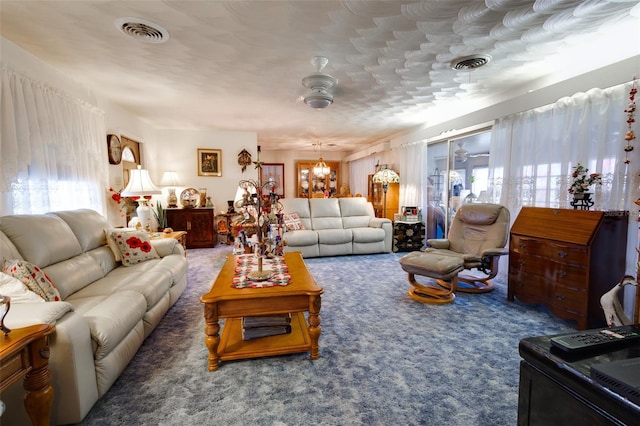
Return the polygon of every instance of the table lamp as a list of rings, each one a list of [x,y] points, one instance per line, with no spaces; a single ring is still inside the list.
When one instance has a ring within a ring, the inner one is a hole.
[[[386,197],[388,188],[390,183],[399,183],[399,175],[393,170],[388,168],[388,164],[384,164],[380,170],[373,175],[372,181],[375,183],[382,183],[383,193],[384,193],[383,204],[383,217],[386,217]]]
[[[149,176],[148,170],[142,169],[139,164],[136,169],[130,170],[130,179],[126,188],[122,191],[121,195],[125,197],[142,198],[136,211],[141,224],[146,230],[150,230],[151,224],[151,212],[148,203],[152,195],[161,194],[161,190],[154,185]]]
[[[167,207],[172,208],[177,208],[177,198],[175,190],[175,186],[183,186],[176,171],[165,171],[160,181],[160,185],[163,186],[168,187]]]

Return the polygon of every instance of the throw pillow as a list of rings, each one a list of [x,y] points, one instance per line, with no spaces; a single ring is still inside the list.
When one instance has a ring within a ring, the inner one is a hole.
[[[283,219],[285,226],[288,231],[301,230],[306,229],[304,225],[301,221],[299,214],[296,212],[291,212],[293,213],[284,214]]]
[[[119,249],[121,255],[122,265],[129,266],[143,262],[147,260],[160,258],[159,256],[151,244],[148,233],[143,231],[125,231],[120,230],[112,232],[111,234]]]
[[[124,231],[136,231],[136,228],[108,228],[104,230],[105,232],[107,243],[113,254],[116,261],[121,261],[122,259],[121,253],[119,248],[112,234],[113,232]]]
[[[0,294],[4,296],[9,296],[11,299],[11,303],[38,302],[44,302],[44,299],[28,289],[21,281],[14,277],[1,271],[0,274]]]
[[[16,278],[22,282],[28,289],[36,294],[46,301],[61,301],[60,294],[48,276],[37,266],[23,260],[5,260],[1,271]]]

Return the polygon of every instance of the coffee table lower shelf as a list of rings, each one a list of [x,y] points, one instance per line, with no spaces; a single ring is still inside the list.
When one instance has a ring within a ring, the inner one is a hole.
[[[291,326],[292,330],[290,334],[277,335],[247,340],[242,340],[242,318],[227,318],[221,334],[220,342],[217,353],[221,361],[253,358],[296,353],[307,352],[311,352],[311,341],[305,316],[303,312],[298,312],[291,315]]]

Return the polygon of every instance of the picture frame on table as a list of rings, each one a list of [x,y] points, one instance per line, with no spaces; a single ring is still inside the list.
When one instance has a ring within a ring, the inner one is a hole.
[[[284,198],[285,194],[285,186],[284,163],[263,163],[260,170],[261,176],[261,181],[263,185],[272,179],[276,182],[275,192],[280,198]],[[263,186],[263,195],[267,195],[270,191],[269,186]]]
[[[197,148],[197,158],[198,176],[207,176],[222,177],[222,151],[219,149]]]

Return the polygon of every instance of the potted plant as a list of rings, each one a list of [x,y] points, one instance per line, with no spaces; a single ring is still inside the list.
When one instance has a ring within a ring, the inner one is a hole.
[[[159,200],[156,204],[156,208],[153,212],[158,225],[158,230],[166,230],[167,228],[167,219],[165,211],[165,210]]]
[[[589,174],[587,169],[580,162],[574,167],[574,171],[572,174],[573,181],[567,192],[574,195],[574,199],[583,199],[591,197],[588,190],[593,184],[602,185],[602,178],[600,173],[593,173]]]

